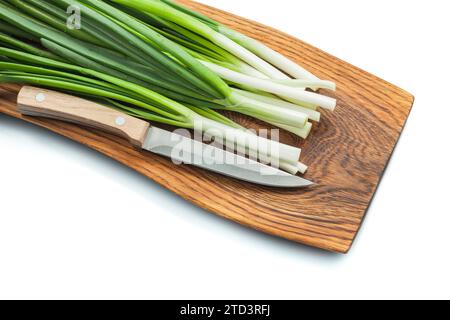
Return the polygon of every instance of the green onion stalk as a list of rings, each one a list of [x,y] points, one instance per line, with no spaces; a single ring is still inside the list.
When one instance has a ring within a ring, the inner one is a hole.
[[[221,75],[215,72],[193,57],[184,50],[177,44],[162,36],[154,30],[126,13],[100,0],[82,0],[82,2],[87,4],[106,15],[107,15],[135,31],[135,33],[144,37],[160,49],[170,54],[196,72],[206,78],[216,80],[213,82],[222,95],[218,100],[227,105],[239,107],[229,108],[235,111],[240,112],[266,121],[270,118],[270,121],[277,122],[296,127],[302,127],[306,125],[307,119],[304,114],[298,111],[279,108],[268,113],[266,110],[267,106],[257,101],[252,101],[246,99],[232,91],[226,83],[221,79]],[[314,98],[306,103],[315,103]],[[164,4],[165,9],[171,10],[172,9]],[[312,93],[310,94],[320,97],[322,96]],[[275,84],[275,86],[284,87],[281,85]],[[297,98],[297,93],[292,96]],[[135,3],[130,1],[128,5]],[[64,1],[68,3],[74,1]],[[328,103],[332,104],[332,101]]]
[[[167,0],[134,0],[130,1],[112,0],[0,0],[0,81],[36,85],[55,89],[83,96],[149,121],[200,130],[224,141],[227,146],[238,144],[250,155],[259,154],[263,158],[279,162],[282,168],[290,173],[304,172],[307,166],[297,163],[302,150],[258,137],[217,111],[237,112],[256,118],[305,138],[310,134],[313,121],[320,121],[319,107],[334,110],[336,100],[305,89],[336,89],[334,84],[300,72],[301,67],[291,68],[298,76],[285,71],[290,64],[285,61],[285,68],[279,67],[282,55],[272,52],[271,60],[266,56],[271,50],[250,41],[244,42],[239,34],[195,12]],[[81,11],[81,29],[70,28],[67,23],[69,6],[76,6]]]
[[[321,81],[304,69],[275,51],[256,41],[243,35],[238,36],[242,38],[248,38],[247,47],[258,47],[260,50],[254,50],[256,54],[246,50],[245,45],[239,49],[246,54],[238,54],[238,49],[230,50],[229,46],[239,47],[239,43],[233,43],[232,39],[227,39],[225,44],[217,38],[222,39],[226,36],[219,31],[229,30],[227,34],[233,32],[239,34],[218,23],[191,10],[170,1],[148,0],[134,0],[130,1],[115,0],[111,1],[119,4],[123,7],[134,9],[134,15],[139,9],[139,16],[148,23],[152,23],[166,31],[169,29],[177,35],[179,39],[185,37],[197,41],[195,36],[201,35],[201,44],[212,51],[217,51],[217,47],[227,49],[236,55],[229,59],[229,55],[220,59],[205,56],[201,53],[197,53],[198,60],[212,70],[229,83],[253,92],[274,93],[276,97],[300,106],[315,109],[319,106],[333,111],[337,103],[335,99],[308,92],[301,92],[308,88],[315,90],[322,89],[336,90],[335,84],[329,81]],[[267,58],[269,62],[281,69],[297,74],[298,80],[293,80],[285,75],[279,76],[280,71],[266,62],[262,62],[260,57],[255,54]],[[233,102],[247,107],[249,103],[243,104],[240,96],[233,96]],[[259,119],[274,124],[278,120],[260,116]],[[274,112],[284,114],[286,111],[276,105]],[[255,61],[258,61],[265,66],[253,68]],[[297,124],[292,127],[298,128],[302,126]],[[266,80],[261,87],[261,79]],[[250,62],[245,64],[241,59]],[[258,108],[265,108],[259,104]],[[267,71],[270,68],[272,72]],[[236,60],[236,56],[240,58]]]
[[[128,73],[143,69],[137,65],[133,68],[129,68],[130,63],[144,64],[147,68],[151,67],[164,75],[164,79],[151,79],[141,71],[137,77],[136,72],[130,74],[163,89],[174,91],[183,96],[171,97],[175,99],[182,97],[194,97],[198,100],[205,100],[231,107],[228,110],[246,114],[270,123],[279,123],[290,127],[301,128],[307,124],[307,116],[298,110],[293,110],[269,106],[259,101],[245,98],[235,92],[221,79],[219,75],[193,57],[181,47],[134,18],[102,1],[94,0],[73,1],[69,0],[58,0],[52,2],[61,8],[76,4],[82,9],[83,19],[87,19],[89,32],[91,26],[95,26],[99,29],[109,29],[113,35],[124,43],[130,43],[125,52],[132,61],[126,64],[120,63],[123,59],[109,55],[106,61],[104,56],[108,53],[95,45],[99,44],[89,44],[80,40],[81,36],[73,38],[64,33],[58,32],[63,30],[54,30],[45,25],[40,25],[33,20],[29,20],[14,13],[4,18],[11,23],[20,24],[21,28],[40,38],[43,43],[51,52],[55,52],[55,45],[49,47],[49,40],[58,46],[67,47],[79,54],[89,57],[99,64],[108,64],[109,67],[123,69],[120,71]],[[96,36],[101,41],[106,41],[109,49],[114,49],[113,40],[109,41],[92,31],[89,36]],[[196,95],[189,91],[179,91],[186,83],[194,87],[198,91]],[[50,14],[36,14],[35,17],[45,17],[45,21],[49,20]],[[135,34],[143,35],[154,45],[152,46]],[[173,84],[174,77],[178,78],[178,88],[174,89]],[[142,61],[142,56],[150,57],[149,61]],[[134,33],[128,31],[122,24],[132,29]],[[286,86],[288,93],[296,91]],[[193,102],[179,98],[182,102],[189,103]],[[34,11],[29,10],[26,12],[34,12],[40,10],[36,7]],[[166,82],[168,78],[172,80],[171,84]],[[284,86],[275,84],[275,88]],[[297,98],[297,91],[292,97]],[[16,0],[9,0],[14,4]],[[141,59],[134,59],[137,55]],[[33,1],[26,0],[30,2],[32,6]],[[115,22],[120,20],[120,24]],[[55,23],[51,25],[61,25]],[[161,69],[161,65],[166,68]],[[52,12],[56,9],[52,8]]]
[[[45,58],[35,58],[43,64],[53,69],[51,69],[18,63],[0,62],[0,82],[16,83],[36,85],[104,99],[108,101],[117,101],[116,107],[122,103],[139,108],[122,108],[130,114],[149,120],[180,127],[200,130],[216,138],[240,143],[239,148],[249,148],[249,154],[258,156],[271,161],[279,161],[286,164],[285,169],[297,162],[300,156],[300,150],[289,146],[276,143],[222,123],[218,119],[213,120],[182,105],[145,88],[99,72],[62,63]],[[15,58],[25,58],[31,60],[31,55],[22,55],[12,50],[0,48],[0,54]],[[71,72],[75,71],[92,77],[79,76],[65,71],[58,71],[52,68],[60,68]],[[262,155],[260,146],[264,146],[266,152]]]
[[[286,164],[284,170],[291,170],[291,166],[297,163],[300,156],[300,150],[296,148],[270,141],[229,125],[220,121],[220,117],[213,119],[207,115],[199,113],[144,87],[93,70],[72,65],[6,48],[0,47],[0,56],[10,57],[19,63],[0,62],[0,82],[28,84],[46,87],[114,101],[138,107],[137,111],[128,113],[148,120],[185,128],[200,130],[219,139],[240,143],[239,148],[248,148],[248,154],[257,155],[261,158]],[[24,61],[34,62],[39,67],[23,63]],[[75,75],[74,72],[84,75]],[[60,69],[65,71],[54,70]]]
[[[301,79],[318,80],[318,78],[308,71],[286,57],[258,41],[240,33],[221,24],[216,21],[205,16],[188,8],[178,4],[170,0],[159,0],[162,2],[172,7],[176,10],[183,12],[202,23],[207,25],[221,34],[227,37],[243,47],[249,50],[253,53],[289,75],[297,79]]]
[[[266,62],[243,47],[239,45],[224,35],[216,31],[208,25],[197,19],[191,15],[161,1],[157,0],[135,0],[131,1],[125,0],[112,0],[113,2],[139,10],[143,12],[146,12],[176,24],[197,34],[209,40],[252,66],[261,72],[271,77],[275,76],[281,79],[287,79],[287,76]]]
[[[143,10],[154,19],[155,14],[159,18],[158,22],[163,21],[164,27],[172,29],[182,35],[191,34],[188,36],[192,37],[192,31],[196,32],[211,42],[206,45],[210,48],[217,45],[228,50],[233,53],[242,60],[234,60],[230,61],[242,73],[260,78],[265,78],[279,80],[290,80],[290,76],[298,79],[315,81],[319,79],[308,71],[286,57],[258,41],[229,28],[211,19],[188,8],[169,0],[134,0],[130,1],[122,0],[111,0],[118,3]],[[249,68],[249,65],[254,66],[255,69]],[[320,88],[310,87],[316,90]],[[184,29],[178,26],[183,25]],[[214,63],[221,62],[216,60]],[[248,63],[241,63],[245,61]]]

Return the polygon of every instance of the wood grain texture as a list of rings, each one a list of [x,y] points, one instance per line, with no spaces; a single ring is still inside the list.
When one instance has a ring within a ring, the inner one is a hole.
[[[288,35],[254,22],[187,0],[182,2],[234,28],[263,42],[301,64],[321,78],[336,81],[338,88],[336,95],[338,106],[334,113],[324,112],[322,122],[315,126],[309,140],[302,141],[284,132],[281,141],[303,147],[303,161],[311,167],[305,178],[315,181],[315,187],[299,190],[280,190],[252,185],[187,166],[177,167],[170,160],[131,148],[127,142],[106,134],[53,120],[46,120],[24,117],[15,111],[18,87],[13,85],[3,85],[0,94],[0,112],[37,124],[90,147],[134,169],[198,206],[243,225],[283,238],[335,252],[346,253],[350,249],[408,116],[414,100],[413,96],[399,88]],[[243,116],[232,115],[235,119],[252,127],[262,127],[260,123]]]

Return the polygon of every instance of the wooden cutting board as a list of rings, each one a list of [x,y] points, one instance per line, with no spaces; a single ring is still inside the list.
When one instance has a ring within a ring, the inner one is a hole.
[[[336,95],[339,105],[334,113],[325,112],[321,123],[317,125],[308,141],[302,141],[286,133],[282,133],[282,142],[303,147],[303,161],[311,167],[305,177],[317,183],[314,187],[302,190],[282,190],[257,186],[186,166],[176,167],[170,160],[131,148],[128,143],[118,138],[92,130],[61,122],[23,117],[15,111],[18,86],[6,85],[0,87],[0,112],[46,128],[94,149],[134,169],[191,202],[209,211],[246,226],[300,243],[340,253],[347,253],[353,242],[403,128],[413,103],[413,96],[399,88],[288,35],[273,29],[231,14],[187,0],[182,2],[231,27],[264,42],[268,45],[304,66],[321,78],[336,81],[338,89]],[[253,127],[266,126],[243,116],[233,115],[234,119]]]

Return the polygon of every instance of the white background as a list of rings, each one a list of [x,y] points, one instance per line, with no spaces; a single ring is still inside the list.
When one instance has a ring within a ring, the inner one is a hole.
[[[0,298],[184,298],[188,299],[243,298],[247,299],[356,298],[450,298],[450,285],[449,150],[450,105],[449,92],[450,52],[448,34],[450,29],[448,1],[316,1],[204,0],[204,2],[265,23],[290,33],[353,64],[369,71],[415,94],[416,101],[411,117],[353,249],[348,256],[331,254],[273,238],[241,227],[194,207],[130,170],[98,154],[48,132],[0,115]]]

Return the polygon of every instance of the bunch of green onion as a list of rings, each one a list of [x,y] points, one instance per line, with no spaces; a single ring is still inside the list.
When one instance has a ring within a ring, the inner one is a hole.
[[[281,168],[291,173],[304,172],[307,167],[299,163],[300,149],[258,137],[223,115],[220,110],[236,112],[250,116],[305,138],[309,135],[312,127],[311,121],[320,121],[319,108],[333,110],[337,104],[335,99],[317,93],[318,89],[335,90],[335,83],[321,80],[285,57],[257,41],[228,28],[196,12],[168,0],[0,0],[0,82],[30,84],[67,92],[88,98],[146,120],[184,128],[199,129],[214,137],[223,139],[225,146],[237,146],[247,154],[279,164]],[[79,8],[81,15],[81,29],[72,29],[68,24],[68,8]]]

